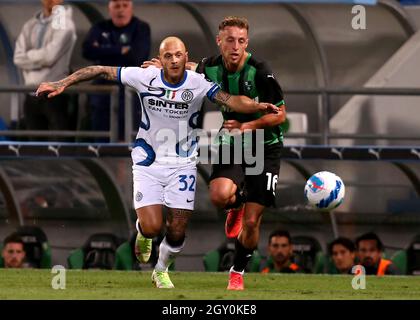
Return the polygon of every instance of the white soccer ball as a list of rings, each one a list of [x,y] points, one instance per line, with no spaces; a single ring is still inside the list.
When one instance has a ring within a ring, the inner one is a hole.
[[[322,171],[316,173],[312,175],[306,183],[304,190],[304,195],[306,200],[308,204],[317,209],[323,211],[329,211],[336,208],[343,202],[345,194],[345,186],[341,178],[335,174],[327,171]]]

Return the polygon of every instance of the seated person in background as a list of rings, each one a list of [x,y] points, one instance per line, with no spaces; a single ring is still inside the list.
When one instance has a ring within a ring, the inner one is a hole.
[[[21,238],[15,233],[13,233],[5,238],[2,253],[2,257],[4,261],[4,268],[24,268],[24,260],[26,254],[24,248],[24,244]]]
[[[17,39],[14,54],[14,62],[22,71],[25,85],[37,85],[41,82],[49,80],[56,81],[65,77],[69,74],[71,54],[77,38],[75,26],[72,17],[72,7],[59,6],[64,0],[42,0],[42,9],[25,23]],[[24,126],[29,130],[74,130],[76,125],[72,117],[70,102],[70,96],[66,94],[46,100],[35,97],[33,93],[28,93],[25,98],[23,109],[24,115]],[[69,140],[57,137],[53,140]]]
[[[379,276],[388,275],[397,275],[401,273],[394,264],[389,260],[382,258],[383,246],[382,242],[376,234],[371,232],[372,233],[367,233],[357,238],[356,241],[357,256],[359,260],[361,265],[365,268],[366,275],[375,275]]]
[[[329,246],[329,253],[332,259],[334,265],[338,273],[343,274],[352,274],[352,268],[355,264],[355,246],[352,240],[344,237],[339,237],[332,242]]]
[[[302,272],[300,267],[296,264],[291,262],[291,260],[293,253],[293,249],[289,232],[281,230],[276,230],[271,233],[269,237],[268,248],[268,259],[261,269],[261,273],[293,273]]]
[[[110,19],[98,23],[91,28],[83,44],[83,57],[99,65],[126,67],[131,66],[140,66],[143,62],[149,58],[151,43],[150,25],[134,16],[133,15],[133,2],[130,0],[110,0],[108,6]],[[109,94],[89,94],[89,104],[91,116],[91,129],[95,131],[107,131],[110,127],[110,98]],[[124,87],[120,84],[118,117],[119,125],[119,139],[122,141],[124,133],[124,106],[125,100],[124,91]],[[95,79],[93,83],[102,85],[109,84],[119,84],[116,82],[103,79]],[[140,110],[140,103],[138,98],[134,98],[133,102],[135,110]],[[136,119],[136,124],[138,119],[135,115],[133,118]],[[97,141],[103,141],[103,138]]]

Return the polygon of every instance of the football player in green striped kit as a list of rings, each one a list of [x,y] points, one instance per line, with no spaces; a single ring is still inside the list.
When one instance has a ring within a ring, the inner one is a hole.
[[[274,104],[280,108],[282,113],[263,115],[262,113],[244,114],[233,112],[227,108],[222,109],[224,120],[223,127],[229,130],[238,129],[242,132],[248,129],[254,131],[258,129],[264,129],[264,168],[262,173],[258,175],[247,175],[245,170],[247,165],[243,160],[241,165],[233,163],[233,156],[230,164],[213,164],[210,186],[210,197],[214,205],[227,210],[227,217],[225,227],[226,235],[231,238],[236,237],[235,254],[234,263],[230,271],[228,290],[244,290],[243,275],[246,266],[258,244],[259,236],[259,229],[264,209],[275,204],[275,192],[280,166],[280,155],[283,144],[283,134],[280,125],[286,118],[286,113],[282,90],[274,75],[266,63],[259,61],[247,51],[249,26],[246,19],[237,17],[227,17],[220,23],[217,41],[221,54],[216,56],[205,58],[196,66],[196,71],[203,73],[211,80],[219,84],[223,90],[232,94],[241,94],[257,100]],[[220,142],[219,155],[224,150],[233,153],[232,139],[228,136],[223,136]]]
[[[242,133],[249,129],[254,132],[259,129],[264,130],[264,149],[264,165],[263,172],[258,175],[246,174],[247,164],[243,160],[241,164],[233,163],[235,159],[231,136],[222,135],[220,140],[219,157],[219,164],[213,164],[210,186],[210,197],[214,205],[227,211],[225,230],[227,237],[236,239],[234,264],[230,270],[228,290],[244,290],[243,277],[245,268],[258,244],[259,236],[259,229],[264,209],[275,204],[275,192],[280,166],[280,155],[283,144],[283,134],[280,126],[286,119],[286,109],[281,88],[269,67],[264,63],[253,57],[251,53],[247,52],[249,27],[248,22],[245,18],[233,17],[227,17],[219,24],[219,32],[216,39],[221,55],[205,58],[198,64],[191,62],[187,63],[187,68],[192,69],[205,74],[208,79],[219,84],[223,90],[232,94],[241,94],[260,101],[269,102],[279,107],[279,112],[275,114],[269,114],[255,113],[246,115],[234,112],[228,108],[222,109],[224,120],[223,127],[230,131],[238,128]],[[159,59],[155,58],[143,63],[142,67],[153,65],[161,67]],[[220,158],[226,152],[231,152],[230,163],[223,163]],[[254,146],[258,142],[254,140]]]

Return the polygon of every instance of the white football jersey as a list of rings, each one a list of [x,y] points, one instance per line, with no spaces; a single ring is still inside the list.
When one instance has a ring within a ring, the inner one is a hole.
[[[118,80],[124,85],[130,86],[137,91],[141,104],[141,116],[138,133],[132,151],[133,164],[144,166],[149,166],[153,164],[164,165],[186,164],[197,161],[197,140],[191,137],[191,133],[197,126],[203,100],[207,96],[211,101],[220,88],[217,84],[205,79],[204,75],[187,70],[181,82],[175,85],[165,82],[162,69],[154,67],[143,68],[137,67],[123,67],[118,69]]]

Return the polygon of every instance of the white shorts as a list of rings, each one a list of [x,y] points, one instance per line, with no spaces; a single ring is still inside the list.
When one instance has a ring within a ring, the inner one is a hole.
[[[151,166],[147,167],[143,166],[133,165],[133,195],[134,209],[156,204],[161,204],[171,208],[193,210],[195,197],[197,171],[195,163],[179,167]]]

